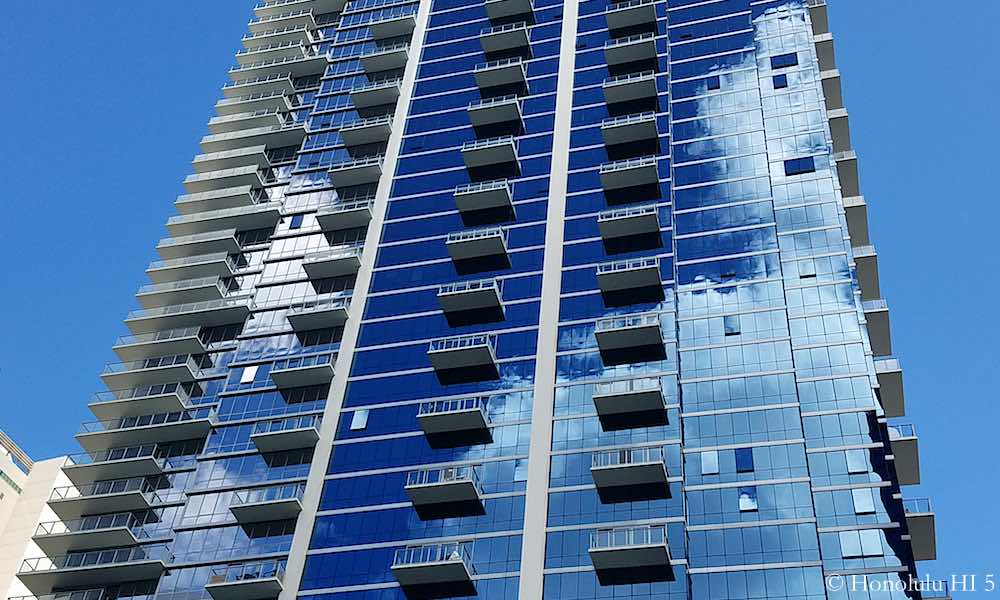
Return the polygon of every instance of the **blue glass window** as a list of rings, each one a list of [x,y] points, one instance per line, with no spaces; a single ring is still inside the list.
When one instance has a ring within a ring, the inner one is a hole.
[[[777,69],[795,66],[798,64],[797,53],[790,53],[771,57],[770,61],[772,69]]]
[[[779,89],[786,88],[788,85],[787,74],[781,74],[779,75],[773,76],[773,89]]]
[[[815,171],[815,163],[813,157],[804,157],[784,161],[785,176],[789,176],[813,172]]]
[[[739,508],[740,512],[750,512],[757,511],[758,507],[757,498],[757,490],[755,486],[739,487]]]
[[[721,87],[721,82],[719,76],[715,76],[707,78],[707,90],[719,90]]]
[[[740,320],[738,315],[728,315],[723,317],[724,323],[724,335],[727,336],[739,335],[741,331],[740,328]]]
[[[299,229],[302,224],[304,215],[300,214],[297,214],[292,216],[289,226],[289,229]]]
[[[754,467],[753,454],[751,448],[740,448],[735,450],[736,468],[737,472],[739,473],[754,472]]]

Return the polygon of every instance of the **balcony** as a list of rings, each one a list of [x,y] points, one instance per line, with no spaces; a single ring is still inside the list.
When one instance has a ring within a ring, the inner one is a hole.
[[[266,146],[261,145],[226,151],[197,155],[192,162],[195,172],[199,174],[245,167],[255,167],[259,170],[264,170],[270,167],[266,152]],[[191,209],[191,212],[200,212],[208,208]]]
[[[312,29],[306,25],[300,25],[296,26],[276,26],[262,31],[254,32],[249,32],[242,37],[242,41],[244,48],[249,48],[258,47],[265,44],[273,44],[289,42],[295,42],[310,45],[315,42],[311,33]]]
[[[826,0],[807,0],[806,5],[808,7],[814,35],[828,32],[828,16]],[[930,597],[925,594],[925,598]]]
[[[339,12],[343,10],[346,3],[344,0],[265,0],[257,3],[254,8],[254,13],[258,16],[266,16],[286,11],[290,9],[310,9],[316,14],[322,14],[332,12]]]
[[[68,554],[49,557],[28,559],[23,562],[17,576],[24,585],[34,594],[46,594],[57,588],[95,586],[109,586],[127,582],[157,579],[162,575],[172,558],[168,546],[137,546]]]
[[[654,581],[663,579],[674,580],[665,526],[661,525],[639,526],[599,529],[591,533],[588,552],[599,577],[613,572],[632,571],[638,580]],[[642,576],[644,572],[652,576],[647,579]]]
[[[838,69],[832,69],[820,73],[821,85],[822,85],[826,107],[829,110],[844,108],[841,83],[841,76]]]
[[[189,393],[186,387],[178,382],[96,393],[88,407],[97,419],[104,421],[115,419],[168,412],[177,412],[188,408]]]
[[[50,496],[48,505],[63,522],[81,518],[84,515],[99,513],[128,513],[145,511],[151,508],[158,499],[151,485],[142,477],[136,477],[81,485],[54,488]]]
[[[439,286],[437,297],[440,304],[445,313],[453,313],[474,310],[503,310],[501,283],[495,279],[477,280],[463,281]]]
[[[146,271],[147,276],[155,283],[167,283],[181,280],[196,279],[213,276],[220,277],[232,277],[236,273],[236,268],[228,253],[223,252],[152,261]]]
[[[470,552],[466,542],[449,542],[447,543],[410,546],[395,551],[391,568],[392,573],[401,586],[407,587],[457,583],[469,583],[475,571],[472,565]]]
[[[655,156],[645,156],[638,158],[634,158],[605,163],[600,166],[600,177],[603,189],[609,191],[644,185],[653,185],[658,183],[659,179],[657,160]]]
[[[521,101],[517,95],[511,94],[472,102],[468,106],[468,112],[471,124],[476,127],[480,127],[499,123],[522,122]]]
[[[887,417],[899,417],[905,415],[905,408],[902,367],[899,360],[895,358],[881,358],[874,361],[875,369],[879,386],[878,391],[878,396]]]
[[[215,135],[209,135],[202,138],[200,145],[202,152],[207,153],[229,150],[250,146],[263,145],[274,148],[278,147],[299,146],[307,135],[304,123],[296,123],[289,119],[282,124],[248,129]]]
[[[456,187],[454,193],[454,200],[459,211],[463,213],[487,209],[506,208],[513,210],[512,195],[511,187],[506,180],[494,180],[484,182],[463,184]]]
[[[262,110],[280,110],[286,112],[293,110],[293,106],[286,92],[281,90],[271,92],[253,93],[221,99],[215,104],[216,112],[220,115],[231,115]]]
[[[179,354],[146,358],[141,360],[106,364],[101,374],[101,379],[109,389],[118,389],[174,382],[192,382],[198,378],[200,370],[196,361],[189,354]]]
[[[507,255],[507,240],[506,231],[499,226],[492,226],[449,233],[446,240],[446,246],[449,254],[453,260],[458,261],[490,256]]]
[[[291,304],[285,316],[295,332],[300,332],[343,325],[349,317],[349,298],[339,296],[335,297],[319,297]]]
[[[210,132],[217,135],[231,133],[237,133],[244,130],[273,126],[281,126],[287,123],[290,118],[288,114],[277,109],[273,109],[213,117],[208,124]]]
[[[119,337],[114,344],[113,350],[121,360],[128,362],[158,356],[163,356],[173,354],[203,354],[207,348],[199,336],[200,327],[195,326],[184,328],[163,330],[145,334],[124,336]]]
[[[241,249],[234,229],[219,231],[214,231],[196,235],[175,237],[161,239],[156,248],[159,255],[165,260],[184,259],[199,256],[222,254],[230,255],[237,252]],[[184,278],[173,276],[170,280]]]
[[[928,498],[903,499],[903,506],[913,554],[914,560],[936,560],[936,533],[935,514]]]
[[[416,22],[416,10],[397,15],[391,15],[375,21],[370,22],[368,26],[373,38],[379,40],[404,36],[411,34],[415,28]]]
[[[602,86],[606,102],[610,104],[620,103],[638,100],[648,100],[655,99],[657,95],[656,75],[653,70],[643,72],[610,77],[605,79]]]
[[[400,95],[401,78],[378,81],[354,87],[350,90],[350,95],[353,103],[356,108],[369,108],[377,106],[394,104]]]
[[[529,48],[529,31],[526,23],[522,22],[512,23],[482,29],[480,33],[480,43],[485,53],[502,52]]]
[[[341,202],[320,208],[316,215],[317,220],[324,231],[333,231],[354,229],[367,226],[373,215],[374,201],[369,199]]]
[[[286,40],[288,41],[261,44],[238,51],[235,56],[238,66],[248,66],[265,61],[275,61],[289,59],[306,58],[310,53],[310,47],[299,40]]]
[[[527,84],[526,70],[521,57],[514,57],[487,62],[476,65],[474,69],[474,75],[477,85],[481,90],[500,86],[516,84],[523,86]]]
[[[175,329],[197,326],[210,327],[244,322],[254,307],[250,297],[241,297],[177,305],[159,308],[132,311],[125,319],[126,326],[135,334],[144,334],[167,329]]]
[[[492,20],[503,19],[518,15],[524,15],[533,13],[534,8],[532,0],[485,0],[485,6],[488,16]]]
[[[349,147],[388,141],[392,131],[392,117],[387,115],[373,118],[360,119],[344,124],[340,129],[339,133],[345,144]]]
[[[254,33],[269,31],[275,28],[284,27],[306,27],[310,29],[316,29],[317,25],[315,21],[311,10],[290,10],[278,12],[272,12],[268,14],[256,16],[249,21],[248,26],[249,30]]]
[[[920,472],[918,439],[915,431],[915,427],[911,424],[887,425],[888,430],[889,444],[894,460],[896,471],[900,485],[915,485],[920,483]]]
[[[140,287],[136,294],[137,299],[142,308],[157,308],[170,305],[222,299],[228,291],[220,278],[216,276],[158,284],[150,284]]]
[[[155,476],[161,474],[166,462],[157,455],[157,448],[155,444],[144,444],[126,447],[119,447],[85,453],[74,454],[67,457],[63,471],[69,480],[78,486],[105,480]]]
[[[99,452],[103,448],[114,448],[142,444],[156,444],[203,438],[207,436],[216,420],[215,408],[203,407],[172,412],[123,417],[119,419],[83,423],[80,431],[76,436],[77,441],[87,451],[93,453]]]
[[[604,12],[609,30],[614,30],[634,27],[638,25],[656,24],[656,10],[653,0],[628,0],[623,2],[608,5]]]
[[[366,73],[371,75],[383,71],[401,69],[407,64],[409,49],[409,43],[397,43],[385,46],[378,46],[359,55],[360,62]]]
[[[383,156],[377,155],[344,161],[331,165],[328,171],[330,179],[333,185],[338,188],[349,187],[378,182],[382,174]]]
[[[858,167],[858,161],[856,153],[852,150],[846,151],[833,154],[832,157],[837,169],[837,173],[841,188],[842,196],[847,197],[852,197],[861,195],[859,182]]]
[[[881,298],[878,268],[877,255],[874,246],[861,246],[853,248],[853,252],[857,275],[863,300],[875,300]]]
[[[487,402],[485,397],[474,397],[450,400],[434,400],[420,403],[417,418],[420,426],[427,436],[436,436],[444,434],[471,432],[488,433],[490,424],[487,409]]]
[[[657,206],[652,204],[644,205],[629,206],[605,210],[598,214],[597,222],[602,238],[607,241],[619,238],[655,234],[659,234],[660,228]]]
[[[888,305],[884,299],[862,301],[862,306],[867,326],[872,352],[876,357],[892,355],[892,351]]]
[[[866,202],[864,196],[844,197],[843,202],[846,215],[848,230],[851,240],[852,246],[865,246],[871,243],[869,234],[867,208]]]
[[[650,377],[608,382],[595,383],[594,389],[593,400],[597,414],[600,418],[619,417],[634,414],[661,412],[665,410],[665,402],[659,378]]]
[[[280,388],[292,388],[329,383],[333,379],[336,353],[325,353],[313,355],[292,357],[279,360],[274,362],[270,371],[271,380]]]
[[[601,319],[596,322],[595,329],[595,334],[600,351],[602,352],[656,345],[659,346],[663,344],[659,315],[655,313],[644,313],[642,314],[629,315]]]
[[[240,81],[252,77],[265,76],[275,74],[288,73],[294,78],[310,75],[322,75],[328,62],[328,57],[326,53],[315,53],[302,46],[302,52],[288,56],[276,56],[272,58],[264,58],[251,62],[240,63],[229,69],[229,78],[234,81]],[[291,54],[295,51],[289,49],[288,53]]]
[[[658,139],[658,132],[656,114],[652,111],[603,119],[601,125],[601,131],[605,144],[609,146]]]
[[[838,153],[850,151],[852,147],[850,135],[849,118],[846,109],[841,108],[827,110],[827,116],[833,144],[833,149],[834,153]]]
[[[175,206],[182,216],[190,218],[198,218],[194,215],[206,213],[222,209],[229,209],[248,208],[259,204],[264,198],[264,190],[259,186],[245,185],[234,187],[229,187],[207,191],[179,195],[175,201]]]
[[[285,560],[268,560],[233,564],[212,569],[208,582],[204,588],[214,600],[267,600],[277,598],[283,590],[283,579],[285,567]]]
[[[435,370],[442,371],[487,366],[495,366],[496,362],[494,344],[494,336],[486,334],[477,334],[437,339],[430,342],[427,354],[429,359]]]
[[[233,229],[240,230],[249,230],[267,228],[273,228],[281,218],[281,202],[264,202],[259,204],[214,210],[187,215],[176,215],[168,219],[166,226],[171,235],[177,236],[203,233],[209,231]]]
[[[630,259],[599,264],[597,268],[597,279],[600,290],[605,293],[609,293],[632,289],[658,287],[662,284],[658,258],[642,258]]]
[[[243,80],[230,82],[223,85],[222,91],[225,98],[234,99],[250,96],[279,95],[287,96],[294,92],[294,86],[290,73],[280,73],[264,76],[248,78]]]
[[[48,556],[55,556],[69,552],[90,549],[134,546],[139,543],[138,533],[143,522],[132,513],[125,512],[60,521],[41,522],[36,529],[32,541]]]
[[[813,40],[821,72],[831,70],[836,68],[833,34],[827,33],[818,34],[813,36]]]
[[[307,275],[314,280],[356,274],[360,268],[363,246],[347,246],[334,248],[320,252],[308,254],[304,257],[302,265]]]
[[[482,490],[473,464],[437,469],[425,469],[408,472],[405,489],[414,507],[418,509],[433,506],[463,504],[482,504]]]
[[[591,475],[598,490],[628,486],[667,486],[667,475],[662,448],[656,447],[645,447],[593,452],[592,457]]]
[[[319,439],[319,428],[322,418],[318,415],[305,415],[259,422],[255,423],[250,439],[261,453],[270,453],[298,449],[314,447]]]
[[[305,483],[291,483],[293,484],[265,486],[235,491],[230,502],[230,511],[240,524],[247,524],[296,518],[301,511],[302,506],[301,502],[305,487]]]
[[[513,135],[464,142],[461,151],[464,162],[469,169],[517,162],[517,145]]]
[[[252,190],[264,188],[264,181],[260,171],[256,166],[251,165],[215,171],[193,174],[186,177],[184,181],[184,185],[187,192],[193,194],[231,188],[248,187]],[[215,209],[220,208],[213,205]]]
[[[605,59],[609,66],[618,66],[638,61],[656,60],[657,54],[655,33],[648,32],[639,34],[607,40],[604,46]]]

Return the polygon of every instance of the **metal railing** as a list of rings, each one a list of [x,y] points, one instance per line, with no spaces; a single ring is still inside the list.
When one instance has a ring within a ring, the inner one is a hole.
[[[609,77],[604,80],[603,85],[606,86],[621,85],[644,80],[655,79],[655,71],[651,70],[647,70],[637,73],[632,73]]]
[[[330,353],[317,354],[306,356],[300,356],[287,358],[275,361],[272,366],[270,372],[289,370],[313,367],[324,365],[334,365],[337,354],[332,352]]]
[[[328,171],[344,170],[348,169],[361,168],[371,166],[381,166],[385,155],[373,155],[354,159],[345,160],[333,164],[328,167]]]
[[[207,287],[215,285],[223,295],[228,291],[219,276],[210,276],[201,278],[183,280],[171,282],[147,284],[140,287],[135,295],[153,294]]]
[[[158,243],[158,247],[162,247],[175,246],[196,243],[207,241],[214,241],[232,237],[235,241],[236,230],[232,228],[231,229],[219,230],[180,236],[164,238]],[[150,268],[154,268],[153,264],[181,259],[169,259],[151,262]],[[212,256],[212,254],[208,254],[203,256]]]
[[[211,423],[216,423],[216,411],[214,407],[203,407],[171,412],[137,416],[128,416],[111,420],[83,422],[79,431],[80,434],[90,434],[141,428],[180,423],[198,420],[207,420]]]
[[[481,493],[481,487],[476,470],[475,465],[463,465],[457,466],[433,469],[424,469],[407,472],[406,486],[421,486],[452,483],[469,482],[474,486],[477,492]]]
[[[490,334],[474,334],[469,335],[435,339],[430,342],[429,351],[432,352],[453,351],[481,347],[488,347],[492,352],[494,342],[493,340],[494,336]]]
[[[626,0],[626,1],[609,4],[605,11],[606,13],[626,10],[628,9],[646,5],[652,5],[655,0]]]
[[[888,425],[887,427],[890,441],[891,440],[916,437],[916,432],[914,424],[896,424],[894,425]]]
[[[305,25],[296,25],[276,28],[257,32],[250,32],[243,35],[242,40],[247,41],[255,39],[280,35],[296,33],[302,33],[306,34],[306,37],[312,39],[309,35],[311,28]]]
[[[662,393],[660,378],[650,377],[644,377],[610,382],[599,382],[594,385],[594,394],[599,396],[635,393],[651,391]]]
[[[138,492],[152,499],[155,495],[155,488],[144,476],[124,479],[108,480],[77,486],[62,486],[54,488],[49,497],[50,501],[60,501],[133,492]]]
[[[500,59],[477,64],[474,69],[474,72],[477,72],[514,66],[518,66],[524,69],[523,60],[519,57],[513,57],[511,58]]]
[[[230,68],[229,73],[233,74],[243,72],[247,72],[262,68],[280,65],[319,58],[325,58],[324,54],[306,51],[303,47],[303,55],[299,56],[285,57],[281,58],[267,59],[241,65],[236,65]]]
[[[308,47],[299,40],[289,40],[289,41],[267,44],[239,50],[236,54],[237,57],[242,56],[246,56],[257,53],[294,48],[301,48],[304,50]]]
[[[448,542],[444,543],[409,546],[396,550],[393,557],[392,567],[400,567],[420,565],[426,565],[449,562],[463,562],[470,571],[474,573],[471,562],[471,554],[468,547],[472,542]]]
[[[874,299],[872,300],[866,300],[862,301],[862,308],[864,312],[868,312],[881,311],[888,310],[888,304],[886,300],[882,299]]]
[[[294,430],[314,428],[318,429],[321,423],[322,419],[320,415],[304,415],[292,417],[263,421],[255,423],[252,431],[252,435],[277,433]]]
[[[250,18],[249,25],[268,23],[274,21],[307,16],[312,17],[312,9],[301,9],[272,15],[268,15]]]
[[[515,137],[508,135],[506,136],[502,136],[473,140],[464,142],[462,146],[462,151],[476,150],[502,146],[507,145],[516,145]]]
[[[181,223],[188,223],[206,220],[222,218],[233,216],[238,216],[271,211],[280,211],[281,206],[281,202],[263,202],[244,206],[226,208],[194,213],[187,215],[176,215],[169,218],[167,222],[167,226],[174,225]]]
[[[597,266],[597,274],[606,274],[629,271],[648,268],[659,268],[659,259],[655,257],[645,257],[643,258],[638,258],[602,263]]]
[[[369,50],[362,52],[357,56],[360,58],[377,55],[385,53],[400,51],[401,50],[408,51],[409,47],[409,44],[405,42],[396,43],[382,46],[377,46]]]
[[[601,164],[600,169],[600,173],[605,173],[637,168],[647,167],[651,166],[655,167],[657,163],[656,156],[644,156],[642,157],[625,159]]]
[[[275,578],[279,580],[283,580],[286,564],[286,560],[271,559],[267,560],[249,562],[234,564],[213,568],[210,573],[208,585],[216,584],[235,583],[245,581],[252,581]]]
[[[900,360],[896,358],[878,358],[874,360],[875,369],[876,373],[884,373],[898,371],[902,370],[902,366]]]
[[[667,540],[666,530],[663,525],[650,525],[646,526],[639,526],[598,529],[590,534],[590,549],[597,550],[666,544]]]
[[[611,39],[606,41],[604,47],[606,49],[644,41],[651,41],[655,39],[655,34],[651,32],[647,32]]]
[[[626,466],[642,464],[663,463],[664,459],[663,449],[659,447],[642,447],[640,448],[629,448],[605,451],[597,451],[592,453],[592,468],[600,468]]]
[[[359,245],[350,246],[334,248],[318,252],[307,254],[302,261],[312,263],[329,261],[347,258],[360,257],[363,250],[363,246]]]
[[[287,80],[291,84],[292,74],[289,72],[282,72],[284,73],[279,73],[243,79],[236,81],[228,82],[223,85],[224,90],[225,89],[268,83],[281,80]]]
[[[467,398],[442,400],[434,400],[421,402],[418,409],[418,417],[423,416],[436,415],[475,410],[481,411],[485,417],[487,413],[488,398],[484,396],[479,396]]]
[[[267,486],[238,490],[233,493],[232,499],[230,505],[237,506],[295,499],[302,499],[305,488],[305,482],[272,486]]]
[[[506,95],[474,101],[470,102],[467,108],[470,110],[484,109],[496,106],[512,104],[515,105],[520,105],[520,99],[515,93]]]
[[[162,342],[193,337],[197,337],[200,333],[200,327],[185,327],[165,330],[144,334],[121,336],[117,338],[114,347]]]
[[[91,400],[94,403],[112,402],[132,400],[160,396],[170,394],[177,394],[182,402],[186,402],[189,398],[188,390],[179,382],[167,383],[116,390],[101,392],[92,395]]]
[[[446,243],[457,243],[485,239],[493,237],[499,237],[506,242],[506,230],[499,226],[490,226],[481,228],[458,231],[449,233],[447,237]]]
[[[342,296],[334,297],[317,297],[293,303],[288,307],[287,315],[296,315],[340,309],[348,309],[350,305],[350,299]]]
[[[601,127],[606,128],[629,125],[631,124],[654,121],[655,123],[656,117],[656,113],[652,111],[645,111],[645,112],[615,117],[606,118],[602,120]]]
[[[452,294],[492,289],[497,291],[498,295],[501,291],[501,282],[495,279],[482,279],[463,281],[440,285],[438,291],[438,295]]]
[[[457,185],[454,191],[454,195],[479,193],[484,192],[498,190],[502,189],[507,191],[510,195],[510,187],[507,179],[495,180]]]
[[[207,254],[171,259],[157,260],[150,263],[147,270],[177,268],[186,266],[216,262],[226,262],[233,270],[237,269],[235,265],[227,252],[216,252]],[[175,241],[181,238],[173,238]],[[184,236],[188,238],[194,236]]]
[[[254,305],[250,297],[245,296],[237,298],[225,298],[200,302],[188,303],[148,309],[141,309],[130,312],[125,320],[167,316],[188,313],[236,307],[246,307],[252,309]]]
[[[595,331],[608,331],[640,327],[655,326],[659,327],[660,322],[658,313],[643,313],[641,314],[604,318],[597,321],[595,327]]]
[[[392,121],[392,117],[389,115],[384,115],[382,116],[357,119],[353,121],[346,123],[341,126],[341,131],[359,129],[381,125],[391,125]]]
[[[349,91],[351,93],[355,93],[396,86],[397,88],[402,82],[402,78],[393,78],[360,85],[352,87]]]
[[[154,546],[139,546],[131,548],[120,548],[74,553],[49,557],[27,559],[22,562],[19,574],[25,574],[56,570],[103,566],[107,565],[159,560],[168,563],[172,558],[169,547],[162,545]]]
[[[140,518],[132,513],[118,513],[105,515],[91,516],[71,520],[43,522],[38,525],[33,536],[46,536],[72,534],[104,530],[115,528],[127,528],[138,537],[148,537],[148,535],[141,532],[140,528],[148,523],[156,521],[156,516],[147,516]]]
[[[481,36],[492,35],[522,30],[527,30],[527,26],[526,22],[523,21],[485,28],[481,29],[480,34]]]
[[[103,369],[101,375],[108,375],[155,369],[178,366],[187,366],[192,373],[197,373],[198,369],[198,365],[191,355],[187,354],[181,354],[177,355],[152,357],[136,361],[131,361],[115,363],[107,363]]]
[[[67,456],[65,468],[101,464],[113,463],[138,459],[152,459],[162,467],[165,463],[164,459],[156,456],[157,450],[157,444],[145,444],[132,446],[111,448],[90,452],[72,454]]]

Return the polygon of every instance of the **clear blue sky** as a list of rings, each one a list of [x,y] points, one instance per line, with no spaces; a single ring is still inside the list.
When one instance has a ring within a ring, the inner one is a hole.
[[[190,164],[249,16],[248,1],[103,2],[8,2],[0,26],[0,107],[5,120],[0,140],[5,193],[0,198],[0,246],[4,255],[0,302],[5,320],[0,354],[0,425],[35,458],[76,451],[72,438],[80,422],[91,418],[85,407],[90,393],[100,389],[99,370],[113,356],[109,349],[139,285]],[[937,511],[939,561],[929,569],[939,575],[990,572],[1000,534],[1000,513],[992,503],[1000,494],[997,391],[986,379],[1000,364],[993,352],[999,335],[992,275],[1000,270],[996,240],[1000,233],[1000,201],[985,182],[995,165],[992,142],[1000,137],[995,98],[1000,92],[1000,63],[993,24],[1000,22],[1000,2],[944,4],[939,1],[831,0],[831,21],[873,234],[879,252],[883,296],[890,302],[894,349],[904,362],[908,412],[919,430],[924,487],[906,491],[911,496],[930,495]]]

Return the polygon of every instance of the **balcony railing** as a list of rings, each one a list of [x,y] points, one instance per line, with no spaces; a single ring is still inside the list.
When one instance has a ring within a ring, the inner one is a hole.
[[[600,451],[592,453],[592,468],[624,467],[632,465],[651,463],[658,462],[662,463],[664,459],[662,448],[656,447],[644,447],[640,448],[629,448],[605,451]]]
[[[305,489],[305,483],[291,483],[293,484],[265,486],[240,490],[233,493],[233,497],[231,502],[231,506],[235,506],[253,504],[257,504],[287,500],[297,499],[301,500]]]
[[[24,560],[19,571],[19,575],[48,571],[92,567],[136,562],[155,561],[171,562],[172,556],[169,547],[164,545],[155,545],[82,552],[50,557],[33,558]]]
[[[286,561],[275,559],[242,563],[213,568],[211,572],[209,584],[231,583],[272,578],[283,579]]]
[[[155,487],[144,477],[134,477],[125,479],[102,481],[76,486],[62,486],[53,488],[49,498],[49,502],[55,502],[90,497],[136,492],[155,496]]]
[[[449,542],[445,543],[410,546],[399,549],[394,553],[391,571],[402,586],[469,582],[476,571],[472,564],[469,542]]]

